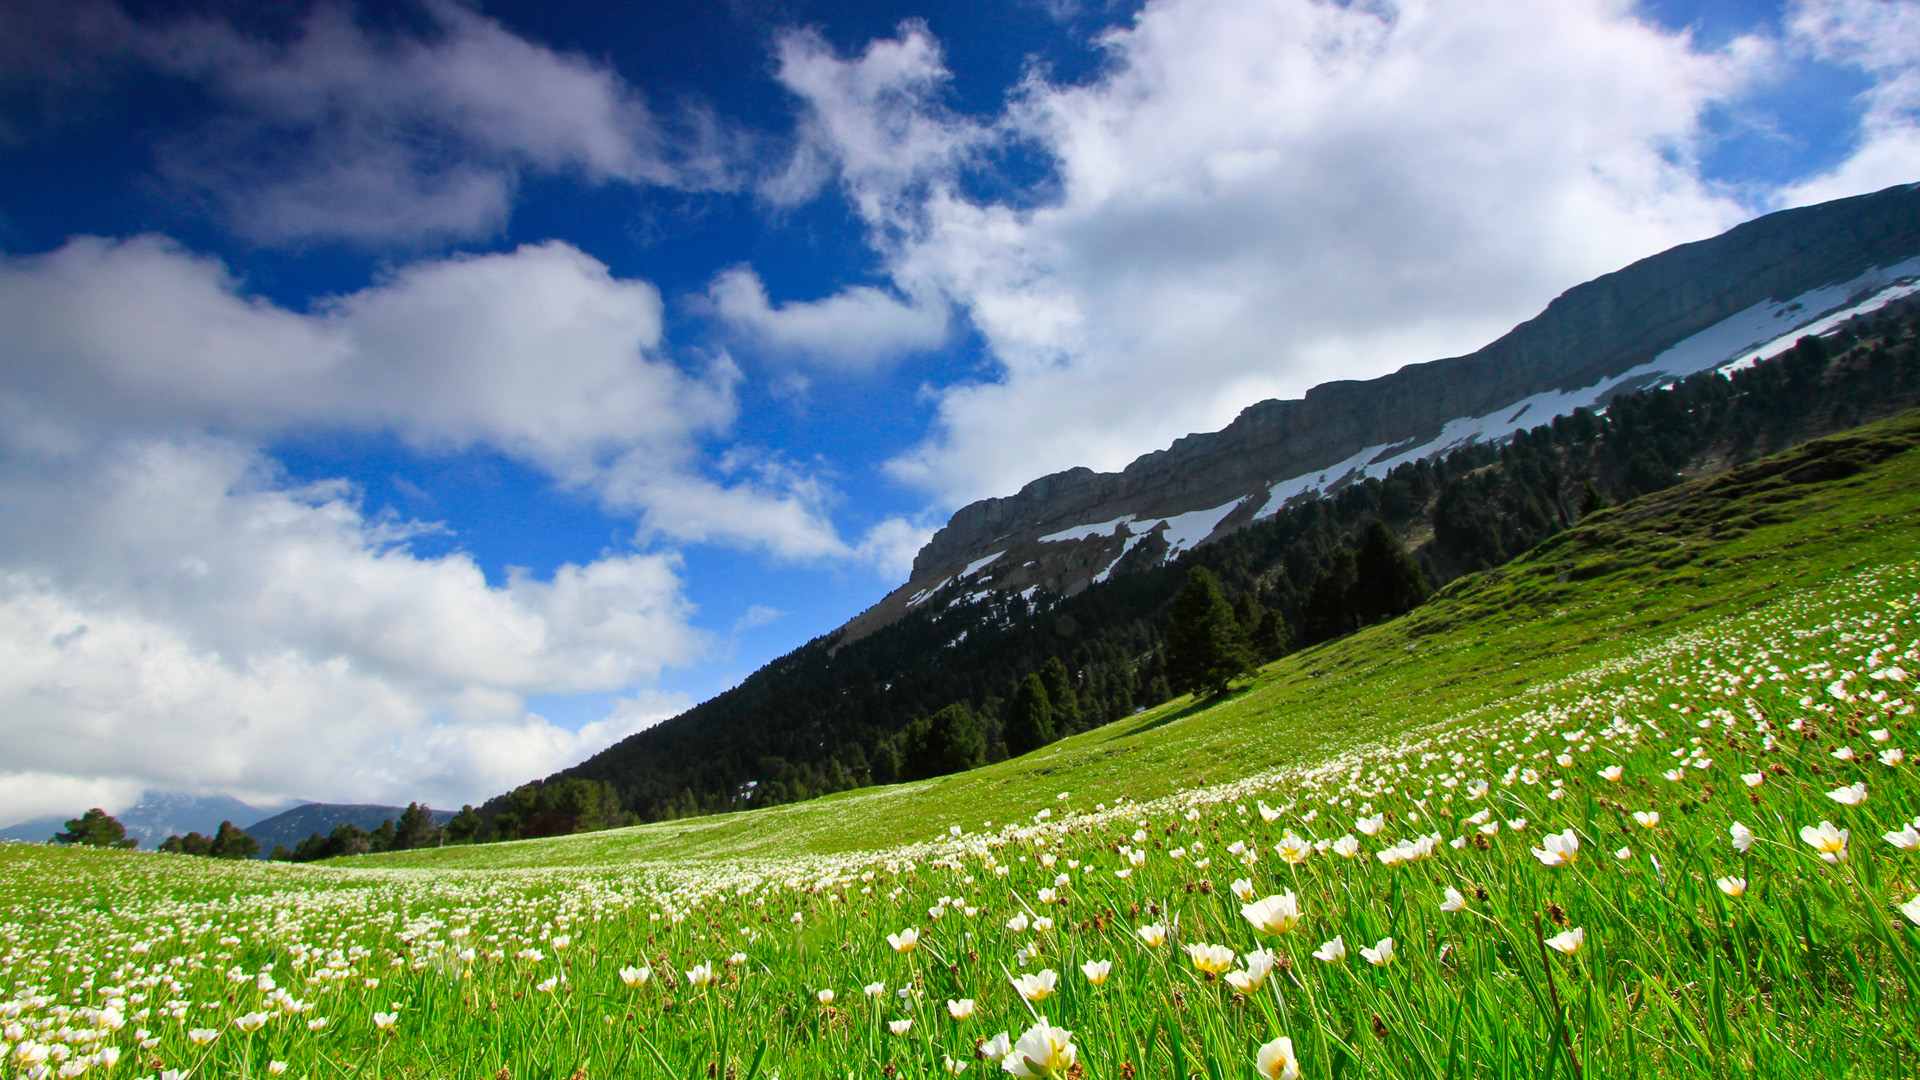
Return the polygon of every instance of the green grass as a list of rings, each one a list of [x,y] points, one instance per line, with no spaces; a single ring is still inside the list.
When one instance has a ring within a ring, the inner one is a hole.
[[[1080,1077],[1253,1077],[1259,1047],[1289,1037],[1305,1077],[1607,1076],[1913,1076],[1920,1057],[1920,934],[1899,907],[1920,891],[1920,856],[1891,842],[1920,811],[1913,763],[1882,764],[1877,752],[1914,749],[1911,671],[1920,671],[1919,416],[1907,416],[1608,512],[1501,570],[1461,582],[1405,619],[1284,659],[1222,704],[1174,703],[1016,760],[939,781],[855,792],[796,806],[583,836],[287,866],[0,846],[0,1041],[9,1044],[0,1077],[28,1075],[42,1049],[89,1076],[225,1076],[416,1077],[944,1076],[947,1060],[995,1076],[974,1046],[1003,1031],[1017,1041],[1043,1017],[1070,1032]],[[1298,925],[1268,934],[1243,916],[1238,894],[1297,898]],[[1800,832],[1825,820],[1850,831],[1844,863],[1823,862]],[[1227,947],[1232,978],[1199,970],[1185,946]],[[1580,843],[1572,865],[1549,867],[1535,852],[1569,831]],[[1058,984],[1043,1000],[1023,1001],[1011,978],[1052,971]],[[1374,967],[1359,952],[1390,936],[1395,960]],[[1569,956],[1544,944],[1578,928],[1584,944]],[[1349,953],[1334,964],[1313,958],[1337,934]],[[1272,949],[1276,971],[1254,985],[1259,947]],[[1735,820],[1756,835],[1749,852],[1730,842]],[[1855,805],[1831,797],[1857,781],[1869,794]],[[913,929],[919,945],[896,952],[887,937]],[[1112,964],[1099,986],[1081,972],[1093,960]]]

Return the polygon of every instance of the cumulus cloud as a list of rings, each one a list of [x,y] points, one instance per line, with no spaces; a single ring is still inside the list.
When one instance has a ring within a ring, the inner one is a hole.
[[[848,59],[803,36],[784,46],[779,76],[803,102],[808,131],[821,143],[805,160],[827,161],[897,281],[945,293],[981,333],[1000,366],[991,378],[937,389],[938,421],[928,440],[891,464],[892,473],[949,505],[1012,490],[1037,474],[1078,464],[1111,469],[1188,431],[1216,428],[1253,400],[1473,349],[1534,313],[1562,289],[1673,244],[1713,234],[1748,214],[1698,180],[1691,157],[1704,108],[1736,91],[1760,59],[1746,41],[1709,54],[1640,20],[1624,0],[1317,3],[1310,0],[1165,0],[1104,39],[1110,65],[1089,83],[1062,86],[1033,75],[992,123],[952,117],[939,104],[945,73],[938,48],[916,24]],[[1059,197],[1031,208],[968,197],[967,170],[991,167],[987,147],[1036,146],[1053,164]]]
[[[632,715],[572,734],[525,712],[526,694],[618,690],[695,659],[704,647],[669,554],[627,554],[561,567],[543,581],[518,572],[496,587],[464,553],[426,559],[408,550],[406,523],[364,516],[341,484],[294,488],[275,482],[270,463],[223,440],[129,438],[88,459],[0,469],[0,551],[0,646],[10,658],[0,675],[0,795],[31,783],[48,799],[83,781],[168,789],[223,789],[348,799],[470,800],[576,761],[580,747],[634,727]],[[64,787],[34,777],[68,777]]]
[[[1858,68],[1874,80],[1865,94],[1865,107],[1854,152],[1834,169],[1791,186],[1783,195],[1785,205],[1805,205],[1920,180],[1920,3],[1913,0],[1799,0],[1787,16],[1788,45],[1824,61]]]
[[[337,238],[379,245],[489,235],[506,223],[519,178],[529,171],[576,174],[586,180],[702,190],[735,188],[742,135],[693,106],[662,115],[613,69],[585,57],[547,48],[452,0],[423,0],[424,34],[370,31],[344,3],[315,5],[285,41],[248,36],[218,18],[191,18],[165,23],[114,22],[117,52],[201,85],[220,108],[212,121],[162,147],[161,170],[171,181],[214,200],[241,234],[268,243]],[[101,42],[91,39],[87,56],[102,56]]]
[[[362,290],[294,311],[252,295],[219,263],[146,236],[120,242],[82,237],[46,255],[0,259],[0,596],[0,806],[40,793],[46,810],[80,790],[208,789],[347,800],[473,800],[571,763],[687,704],[649,689],[664,667],[689,665],[704,653],[673,554],[617,551],[539,577],[517,570],[492,583],[467,554],[420,556],[411,545],[436,525],[365,513],[346,483],[292,484],[268,454],[275,438],[309,431],[387,431],[429,454],[483,447],[518,458],[640,520],[646,535],[753,547],[796,558],[855,556],[824,514],[831,494],[802,470],[749,453],[706,450],[732,423],[735,370],[725,359],[686,371],[660,354],[660,295],[560,242],[418,263]],[[627,693],[608,717],[573,733],[527,710],[529,694]]]
[[[747,341],[773,354],[798,359],[816,367],[864,374],[904,355],[936,348],[947,340],[948,311],[941,299],[903,300],[871,286],[855,286],[817,301],[795,301],[772,305],[760,277],[749,267],[736,267],[722,273],[710,286],[707,295],[719,317]]]

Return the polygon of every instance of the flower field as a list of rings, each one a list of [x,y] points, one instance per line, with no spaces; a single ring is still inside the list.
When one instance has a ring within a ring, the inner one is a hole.
[[[998,821],[954,811],[907,824],[918,839],[870,851],[486,868],[480,848],[442,866],[378,859],[302,867],[13,845],[0,850],[0,1077],[775,1077],[1019,1077],[1912,1076],[1920,1073],[1920,784],[1914,780],[1916,673],[1920,673],[1920,564],[1895,557],[1772,582],[1766,603],[1713,612],[1564,664],[1554,676],[1442,715],[1429,706],[1462,698],[1398,695],[1405,722],[1229,780],[1135,801],[1079,786],[1066,768],[1042,796],[1020,787]],[[1910,487],[1878,491],[1905,509],[1891,545],[1912,534]]]

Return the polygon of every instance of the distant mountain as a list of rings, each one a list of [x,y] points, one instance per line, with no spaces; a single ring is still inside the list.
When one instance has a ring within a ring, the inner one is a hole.
[[[363,804],[338,804],[308,803],[245,826],[245,831],[260,843],[262,856],[269,854],[278,843],[291,849],[315,832],[327,836],[341,823],[350,823],[363,830],[372,831],[388,820],[398,821],[406,807]],[[444,824],[454,816],[454,811],[433,810],[433,819],[436,824]]]
[[[1312,388],[1303,399],[1254,403],[1222,431],[1189,435],[1113,474],[1078,468],[1038,478],[1008,497],[984,499],[959,509],[916,555],[908,582],[842,628],[841,643],[857,639],[938,598],[946,606],[990,594],[1072,595],[1121,569],[1163,564],[1180,554],[1270,516],[1291,502],[1475,443],[1496,442],[1580,408],[1603,408],[1613,398],[1756,356],[1781,353],[1804,333],[1822,333],[1848,318],[1920,291],[1920,183],[1761,217],[1706,241],[1682,245],[1568,290],[1537,316],[1471,355],[1414,364],[1374,380],[1332,382]]]
[[[114,815],[126,828],[129,836],[139,839],[141,848],[151,850],[168,837],[195,831],[212,836],[222,821],[238,823],[255,820],[272,811],[268,808],[256,807],[224,795],[200,795],[147,791],[138,804]],[[37,818],[0,828],[0,839],[44,843],[65,829],[66,821],[80,816],[90,807],[75,807],[71,813]]]

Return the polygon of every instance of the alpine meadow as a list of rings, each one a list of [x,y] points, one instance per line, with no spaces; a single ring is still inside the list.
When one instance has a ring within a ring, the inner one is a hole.
[[[0,1080],[1913,1080],[1920,1061],[1920,0],[579,0],[0,0]]]

